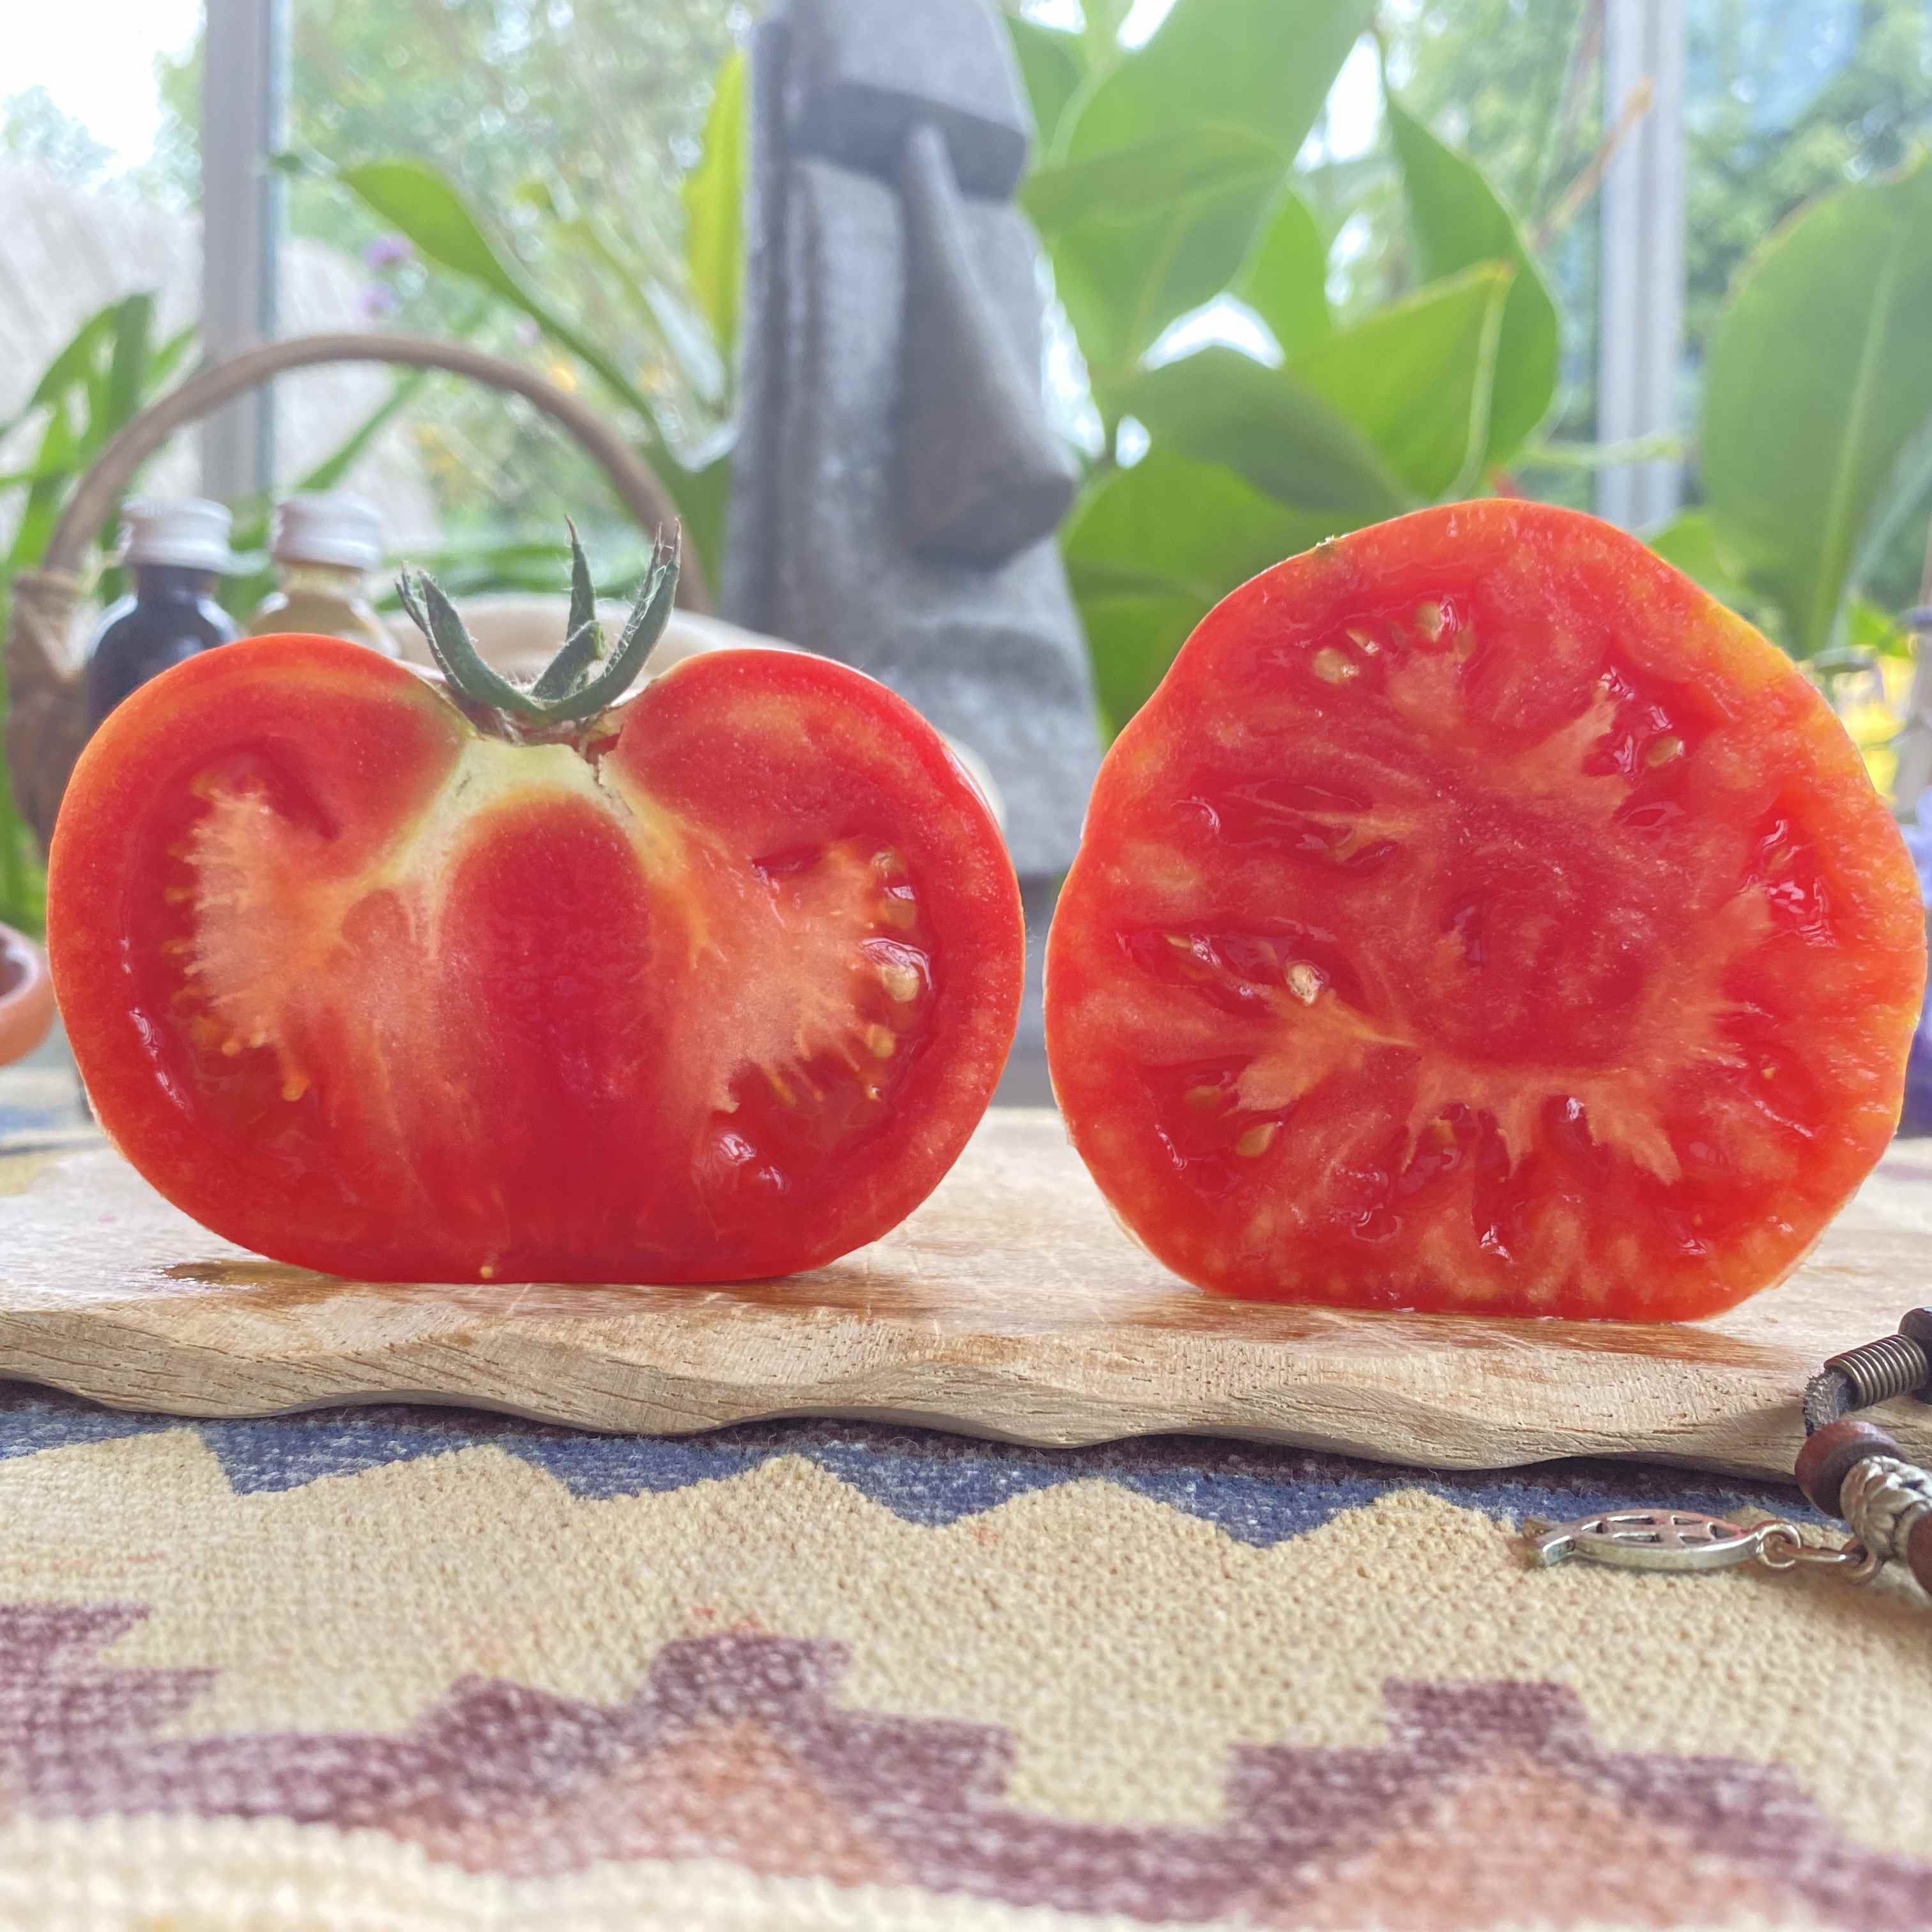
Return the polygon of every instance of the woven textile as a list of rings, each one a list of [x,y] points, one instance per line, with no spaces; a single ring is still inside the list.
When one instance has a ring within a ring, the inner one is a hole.
[[[1815,1517],[1788,1492],[1634,1466],[1564,1465],[1496,1478],[1450,1477],[1181,1438],[1054,1453],[880,1427],[796,1421],[674,1440],[590,1436],[465,1412],[392,1408],[194,1425],[0,1387],[0,1926],[7,1930],[673,1928],[1394,1928],[1750,1926],[1932,1929],[1932,1604],[1899,1575],[1864,1593],[1820,1576],[1652,1577],[1582,1565],[1529,1570],[1509,1534],[1520,1515],[1574,1516],[1614,1501]],[[0,1078],[0,1188],[11,1186],[74,1124],[71,1077],[47,1069]]]
[[[1497,1479],[1442,1477],[1182,1438],[1067,1453],[999,1448],[916,1432],[795,1422],[680,1441],[594,1437],[449,1412],[392,1408],[190,1426],[12,1390],[0,1400],[0,1913],[7,1927],[846,1927],[1932,1925],[1932,1608],[1907,1581],[1874,1590],[1748,1571],[1690,1580],[1522,1566],[1505,1528],[1520,1511],[1571,1514],[1613,1497],[1706,1508],[1784,1505],[1780,1495],[1672,1473],[1580,1465]]]

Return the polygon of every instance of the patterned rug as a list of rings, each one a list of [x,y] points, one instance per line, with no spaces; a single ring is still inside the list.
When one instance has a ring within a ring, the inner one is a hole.
[[[31,1390],[0,1388],[0,1918],[6,1928],[996,1928],[1766,1926],[1932,1929],[1932,1604],[1901,1577],[1862,1592],[1826,1578],[1741,1572],[1688,1580],[1525,1564],[1509,1532],[1522,1514],[1569,1516],[1614,1500],[1802,1515],[1788,1492],[1630,1466],[1564,1464],[1496,1478],[1448,1477],[1192,1438],[1051,1453],[902,1430],[794,1421],[676,1440],[592,1437],[466,1412],[395,1407],[201,1425],[106,1412]],[[14,1148],[63,1124],[16,1106]]]

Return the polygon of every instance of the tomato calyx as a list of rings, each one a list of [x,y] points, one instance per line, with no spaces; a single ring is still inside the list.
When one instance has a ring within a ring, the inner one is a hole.
[[[581,742],[590,735],[601,716],[627,692],[664,631],[674,604],[680,566],[678,533],[656,538],[642,586],[614,648],[596,616],[596,594],[586,554],[573,524],[569,526],[572,564],[572,598],[565,643],[544,671],[527,687],[504,676],[483,659],[450,598],[424,571],[404,569],[397,586],[404,608],[422,632],[455,701],[479,728],[511,742]]]

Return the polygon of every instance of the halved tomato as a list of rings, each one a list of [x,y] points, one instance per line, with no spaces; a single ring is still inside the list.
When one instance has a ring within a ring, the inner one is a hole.
[[[1023,970],[1018,887],[994,823],[934,730],[884,686],[834,662],[771,650],[721,652],[679,665],[624,706],[548,730],[541,717],[500,718],[362,648],[319,637],[278,637],[220,648],[168,671],[112,713],[76,769],[52,851],[48,917],[57,988],[75,1052],[103,1126],[155,1186],[205,1226],[265,1256],[374,1279],[716,1281],[778,1275],[822,1264],[886,1232],[937,1184],[982,1116],[1012,1042]]]
[[[1780,652],[1634,539],[1589,517],[1521,501],[1490,500],[1424,512],[1335,541],[1256,578],[1210,614],[1106,759],[1048,944],[1046,1016],[1052,1075],[1076,1145],[1118,1211],[1158,1257],[1193,1282],[1231,1294],[1372,1306],[1657,1318],[1704,1316],[1783,1276],[1875,1161],[1893,1128],[1926,965],[1922,914],[1904,843],[1829,708]]]

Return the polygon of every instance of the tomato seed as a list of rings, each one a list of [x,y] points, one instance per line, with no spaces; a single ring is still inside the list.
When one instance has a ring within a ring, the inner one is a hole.
[[[1234,1152],[1240,1157],[1251,1159],[1260,1156],[1270,1146],[1279,1130],[1279,1123],[1271,1120],[1258,1123],[1246,1130],[1235,1142]]]
[[[1319,996],[1325,982],[1318,969],[1306,962],[1296,962],[1287,970],[1286,980],[1290,991],[1304,1004],[1312,1005]]]
[[[1189,1088],[1184,1095],[1184,1103],[1192,1110],[1202,1112],[1219,1110],[1223,1103],[1225,1096],[1222,1088],[1212,1084],[1203,1084]]]
[[[892,1058],[896,1051],[897,1037],[888,1029],[876,1023],[868,1026],[865,1036],[866,1047],[876,1058],[883,1060]]]
[[[1442,605],[1436,601],[1428,601],[1418,604],[1413,613],[1413,620],[1418,633],[1428,642],[1433,644],[1438,640],[1445,627],[1446,618]]]
[[[888,996],[896,1003],[907,1004],[917,998],[922,982],[917,970],[908,965],[896,963],[880,964],[877,969],[878,977]]]
[[[1360,667],[1331,646],[1324,646],[1315,653],[1311,666],[1316,676],[1331,685],[1342,685],[1360,676]]]
[[[1645,763],[1652,768],[1660,767],[1683,754],[1685,748],[1682,739],[1674,735],[1667,735],[1654,740],[1645,752]]]

